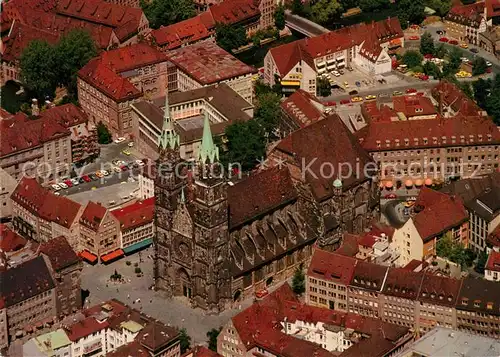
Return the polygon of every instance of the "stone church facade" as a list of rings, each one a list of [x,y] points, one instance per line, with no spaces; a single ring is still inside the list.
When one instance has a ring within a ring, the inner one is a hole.
[[[155,191],[156,205],[155,270],[155,287],[170,296],[185,296],[193,307],[199,307],[210,313],[218,313],[247,296],[252,296],[261,289],[290,277],[298,265],[308,262],[315,244],[333,249],[340,245],[340,235],[344,230],[361,231],[378,212],[375,202],[378,189],[370,178],[364,177],[356,180],[346,179],[345,189],[341,180],[326,180],[320,184],[330,186],[330,190],[320,188],[308,177],[301,179],[294,161],[300,154],[289,152],[298,149],[286,143],[287,137],[269,155],[273,166],[236,183],[230,182],[219,174],[218,148],[213,141],[207,116],[205,120],[202,143],[197,162],[182,162],[179,151],[179,136],[175,133],[166,102],[163,129],[159,140],[160,156],[156,165]],[[336,117],[332,119],[329,125],[337,126],[340,120]],[[356,147],[357,141],[348,136],[348,141]],[[361,151],[362,160],[370,160],[366,153]],[[335,128],[334,136],[338,137],[339,128]],[[351,135],[344,126],[347,135]]]

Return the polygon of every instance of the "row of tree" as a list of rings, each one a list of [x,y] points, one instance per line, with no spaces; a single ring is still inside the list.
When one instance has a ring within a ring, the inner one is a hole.
[[[36,94],[39,99],[44,100],[46,97],[53,98],[56,88],[60,86],[66,87],[70,96],[76,97],[77,90],[76,85],[76,76],[78,71],[92,58],[96,56],[97,52],[94,42],[87,31],[76,29],[63,36],[57,44],[52,45],[43,40],[33,40],[24,50],[20,60],[21,78],[24,85]]]

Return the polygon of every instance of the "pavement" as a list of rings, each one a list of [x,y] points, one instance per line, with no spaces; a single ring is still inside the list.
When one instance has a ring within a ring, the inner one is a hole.
[[[136,194],[139,189],[137,179],[131,182],[123,181],[118,184],[114,184],[110,186],[106,186],[69,195],[68,198],[79,203],[84,206],[86,205],[88,201],[99,202],[104,206],[110,208],[119,208],[120,205],[126,204],[137,198]]]
[[[92,266],[85,263],[82,275],[82,289],[88,289],[90,294],[85,303],[87,307],[115,298],[126,304],[136,308],[147,314],[156,318],[168,325],[186,328],[192,339],[191,345],[206,344],[207,340],[206,334],[210,329],[222,326],[233,316],[253,303],[253,298],[242,301],[238,309],[227,310],[218,315],[206,315],[202,309],[192,309],[184,298],[167,299],[162,292],[150,290],[153,283],[153,259],[148,257],[153,255],[152,247],[133,255],[125,257],[108,265],[99,264]],[[116,271],[124,277],[127,282],[123,284],[115,285],[108,281],[110,276]],[[134,263],[138,263],[144,275],[138,278],[134,272]],[[131,266],[126,265],[126,261],[131,261]],[[140,302],[133,302],[140,298]]]

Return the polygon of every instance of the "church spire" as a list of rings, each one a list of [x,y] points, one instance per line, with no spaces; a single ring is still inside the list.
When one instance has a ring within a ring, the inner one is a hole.
[[[183,188],[182,186],[181,191],[180,203],[184,204],[186,202],[184,190],[184,186]]]
[[[203,163],[207,163],[205,162],[213,163],[219,159],[219,148],[214,144],[211,131],[210,124],[208,117],[208,113],[209,112],[205,111],[204,124],[202,142],[199,152],[198,159]]]
[[[160,149],[168,149],[166,148],[176,149],[180,144],[180,137],[175,131],[172,120],[170,116],[168,93],[167,91],[165,98],[165,106],[164,111],[162,132],[158,138],[158,145]]]

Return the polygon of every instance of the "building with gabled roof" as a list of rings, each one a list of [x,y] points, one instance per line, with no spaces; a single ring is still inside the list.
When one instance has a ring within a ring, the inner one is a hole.
[[[495,281],[500,281],[500,253],[498,250],[492,249],[489,254],[488,257],[485,267],[484,275],[485,279]]]
[[[80,256],[93,265],[99,258],[102,263],[107,263],[116,259],[124,255],[120,238],[120,222],[111,212],[99,203],[89,201],[85,207],[79,219],[80,233]]]
[[[283,114],[280,123],[280,135],[287,135],[296,130],[304,127],[326,117],[324,105],[320,102],[318,98],[303,90],[299,89],[290,96],[280,103],[281,109]]]
[[[444,20],[447,36],[476,45],[479,45],[479,34],[484,33],[489,25],[490,27],[492,23],[488,18],[488,10],[485,1],[479,1],[471,4],[458,5],[451,8]]]
[[[0,191],[0,222],[3,222],[12,218],[12,202],[10,197],[17,185],[17,180],[13,177],[2,168],[0,166],[0,187],[2,188]]]
[[[204,346],[196,346],[184,354],[183,353],[182,357],[222,357],[222,355],[218,354],[218,353],[211,350]]]

